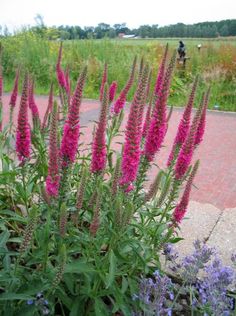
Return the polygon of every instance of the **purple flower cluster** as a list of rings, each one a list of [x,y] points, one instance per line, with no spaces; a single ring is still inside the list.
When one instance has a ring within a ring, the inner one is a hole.
[[[201,315],[212,315],[216,316],[225,315],[232,315],[231,311],[233,310],[233,299],[227,295],[227,288],[232,285],[235,278],[235,273],[233,269],[223,265],[217,256],[215,249],[208,247],[205,243],[201,243],[198,239],[194,243],[194,249],[193,253],[185,257],[181,260],[170,244],[165,245],[163,253],[169,263],[168,267],[176,274],[178,274],[183,281],[182,292],[187,294],[191,290],[193,294],[193,304],[192,308],[196,309]],[[232,255],[232,261],[236,260],[236,256]],[[199,272],[204,272],[200,274],[203,276],[199,277]]]
[[[168,302],[172,301],[174,299],[174,295],[172,290],[173,286],[171,279],[165,275],[161,275],[158,270],[153,273],[153,278],[145,278],[141,279],[139,290],[139,294],[133,296],[133,300],[139,300],[144,306],[144,310],[148,310],[148,315],[154,315],[167,316],[165,315],[172,316],[172,309],[168,306]],[[134,315],[142,315],[137,313]]]
[[[206,275],[202,281],[198,283],[199,300],[201,304],[207,306],[210,312],[210,315],[220,316],[223,315],[230,315],[230,312],[233,308],[233,299],[227,295],[227,288],[232,282],[234,278],[234,271],[229,267],[223,266],[221,261],[216,257],[210,265],[205,268]]]

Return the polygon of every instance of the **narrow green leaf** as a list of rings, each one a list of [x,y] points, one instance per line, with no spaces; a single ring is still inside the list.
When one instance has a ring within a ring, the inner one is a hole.
[[[29,295],[24,294],[10,293],[4,293],[0,295],[0,301],[11,300],[24,300],[33,299],[35,298]]]
[[[109,261],[110,265],[109,266],[109,272],[106,284],[106,288],[109,288],[112,284],[115,278],[116,268],[116,257],[112,249],[109,254]]]

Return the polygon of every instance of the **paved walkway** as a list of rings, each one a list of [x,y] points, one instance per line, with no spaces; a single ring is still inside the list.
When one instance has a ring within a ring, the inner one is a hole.
[[[220,253],[221,257],[226,264],[230,264],[230,257],[233,252],[236,252],[236,236],[235,232],[236,222],[236,113],[230,113],[207,111],[207,125],[204,140],[195,153],[195,159],[200,159],[200,168],[195,181],[196,188],[193,188],[191,195],[191,202],[189,207],[188,214],[189,219],[185,220],[181,226],[181,236],[186,239],[176,246],[182,254],[188,254],[192,249],[192,242],[197,238],[206,240],[208,244],[217,248]],[[81,137],[81,141],[87,145],[91,143],[92,132],[94,124],[93,121],[98,119],[99,111],[99,102],[92,100],[83,100],[81,107],[81,123],[83,135]],[[156,163],[162,167],[165,166],[176,131],[183,109],[176,108],[173,112],[166,137],[164,146],[156,158]],[[40,116],[43,117],[47,104],[47,97],[37,97],[36,101],[40,112]],[[3,99],[4,106],[3,113],[3,123],[8,122],[9,112],[8,104],[9,100],[9,95],[5,95]],[[152,169],[150,173],[151,180],[155,176],[156,170]],[[129,105],[126,105],[125,115],[127,118]],[[15,121],[18,110],[18,105],[14,115]],[[113,144],[118,148],[120,144]]]

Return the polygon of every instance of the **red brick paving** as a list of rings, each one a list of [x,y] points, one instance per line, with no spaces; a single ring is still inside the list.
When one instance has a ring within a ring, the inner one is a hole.
[[[210,203],[221,209],[236,207],[236,113],[230,113],[207,111],[207,125],[204,139],[199,148],[196,150],[194,158],[200,160],[200,168],[197,176],[195,182],[197,189],[193,188],[191,195],[191,199],[202,203]],[[88,145],[91,141],[91,133],[93,126],[92,121],[98,119],[99,103],[93,100],[83,100],[81,107],[81,125],[88,126],[81,129],[84,133],[81,137],[81,141]],[[164,146],[156,158],[156,163],[161,167],[165,166],[177,127],[179,121],[182,113],[182,109],[175,109],[170,120],[169,129],[167,133]],[[42,118],[47,105],[47,98],[43,97],[37,97],[36,101]],[[5,95],[3,99],[4,108],[3,109],[3,122],[7,123],[9,115],[8,110],[9,95]],[[150,172],[150,179],[156,175],[156,170],[152,169]],[[17,106],[14,117],[16,118]],[[128,106],[125,114],[127,115]]]

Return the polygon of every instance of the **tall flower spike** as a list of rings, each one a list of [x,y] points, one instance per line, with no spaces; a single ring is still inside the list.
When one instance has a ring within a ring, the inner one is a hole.
[[[64,72],[61,67],[62,51],[62,42],[61,42],[59,50],[57,63],[56,66],[56,70],[57,78],[59,85],[63,90],[64,88],[67,93],[68,91],[68,89],[66,79]]]
[[[104,68],[102,79],[100,90],[100,102],[102,102],[103,98],[104,91],[104,87],[108,80],[108,70],[107,63],[105,63]]]
[[[98,229],[99,227],[99,217],[101,202],[100,196],[98,193],[97,196],[95,208],[93,218],[89,229],[92,236],[95,237]]]
[[[189,202],[189,198],[193,181],[198,169],[199,165],[199,161],[197,161],[194,166],[192,171],[187,182],[183,195],[180,201],[177,205],[173,213],[173,220],[174,224],[180,224],[184,216],[187,211],[188,204]]]
[[[181,180],[184,176],[191,162],[192,157],[193,155],[196,133],[199,123],[204,103],[205,96],[203,94],[201,102],[199,107],[194,117],[191,127],[183,145],[178,155],[175,167],[175,179],[177,180]]]
[[[113,102],[116,92],[117,88],[117,82],[115,81],[113,81],[110,86],[109,89],[109,101],[110,103]]]
[[[132,188],[131,184],[136,178],[139,165],[141,151],[140,148],[141,137],[140,118],[140,107],[142,106],[146,96],[147,77],[144,71],[140,80],[131,105],[128,119],[125,134],[125,140],[121,166],[122,175],[120,180],[120,184],[125,186],[125,190],[130,190],[127,188]]]
[[[0,102],[2,102],[3,87],[3,76],[2,67],[0,64]]]
[[[111,188],[111,192],[112,196],[115,196],[117,192],[119,182],[121,165],[121,161],[120,157],[118,157],[116,163],[115,169],[113,175],[112,183]]]
[[[198,77],[196,77],[186,106],[181,120],[178,127],[177,132],[172,149],[168,159],[167,166],[171,166],[172,162],[175,157],[174,157],[177,153],[177,148],[180,148],[184,142],[186,138],[189,131],[190,125],[191,114],[195,96],[196,90],[198,83]]]
[[[34,94],[34,81],[31,81],[29,85],[29,107],[31,110],[32,115],[33,123],[34,128],[36,128],[40,127],[41,124],[39,114],[38,108],[35,101]]]
[[[49,195],[54,197],[58,196],[59,184],[59,178],[60,180],[59,171],[59,159],[58,138],[58,122],[57,117],[58,113],[57,104],[55,100],[54,104],[52,114],[50,130],[49,141],[49,160],[48,171],[48,175],[46,179],[46,191]]]
[[[142,56],[141,59],[139,67],[139,70],[138,81],[141,79],[144,66],[144,56]]]
[[[145,95],[144,95],[142,100],[140,100],[139,114],[138,117],[138,126],[139,128],[138,133],[141,138],[142,134],[142,130],[143,120],[144,108],[146,104],[147,92],[147,87],[149,79],[149,69],[148,65],[146,65],[143,67],[143,71],[142,78],[140,80],[144,82],[142,83],[146,86]]]
[[[152,71],[153,73],[152,69],[150,69],[148,77],[148,81],[146,91],[146,101],[148,99],[150,91],[151,82],[152,76]]]
[[[24,80],[22,94],[21,98],[19,111],[18,116],[18,120],[16,136],[16,150],[18,158],[20,161],[24,161],[26,159],[30,157],[30,151],[31,141],[30,128],[28,120],[28,76],[26,75]]]
[[[137,60],[137,57],[134,58],[136,59],[134,59],[131,71],[130,76],[125,86],[121,92],[119,96],[115,102],[112,108],[112,112],[117,116],[124,107],[126,101],[127,95],[133,83],[134,79],[135,72]]]
[[[162,86],[159,92],[159,96],[156,100],[155,107],[153,110],[153,115],[151,120],[150,125],[146,138],[144,149],[144,154],[147,160],[150,162],[153,160],[155,155],[160,149],[165,137],[167,128],[167,114],[166,116],[167,98],[168,100],[170,86],[172,73],[174,68],[176,56],[176,52],[174,52],[168,67],[166,71]]]
[[[160,90],[161,89],[164,77],[166,61],[167,57],[168,49],[168,44],[167,42],[165,49],[163,57],[159,69],[156,80],[154,91],[154,100],[153,100],[156,104],[156,99],[159,94]]]
[[[157,175],[156,177],[150,186],[149,190],[148,191],[145,195],[145,201],[148,201],[155,197],[155,196],[157,193],[162,179],[163,173],[161,170]]]
[[[142,136],[144,138],[146,137],[148,129],[149,129],[151,117],[152,108],[153,100],[153,95],[152,95],[149,101],[148,109],[147,109],[144,123],[143,127]]]
[[[19,78],[20,70],[18,69],[16,73],[14,84],[14,85],[10,99],[10,100],[9,104],[11,109],[15,108],[17,98],[18,94],[18,88]]]
[[[204,131],[205,133],[206,117],[206,112],[208,105],[210,92],[210,88],[209,88],[206,94],[206,96],[204,102],[203,110],[202,111],[201,116],[197,130],[195,140],[195,146],[199,145],[203,139]]]
[[[51,83],[49,97],[48,101],[48,105],[44,116],[42,126],[42,130],[46,128],[47,123],[49,114],[51,113],[53,105],[53,83]]]
[[[70,106],[68,116],[64,126],[62,139],[60,151],[60,155],[62,159],[62,166],[64,167],[68,166],[69,163],[73,163],[75,159],[78,147],[79,132],[80,128],[79,123],[79,112],[82,99],[83,87],[84,87],[87,71],[87,67],[84,67],[80,75],[72,98],[72,102]]]
[[[2,71],[2,67],[0,64],[0,132],[2,132],[2,124],[3,108],[2,98],[3,90],[3,82]]]
[[[106,130],[107,118],[108,98],[109,98],[108,91],[108,85],[107,82],[104,86],[104,90],[101,109],[100,116],[98,124],[93,142],[92,149],[91,170],[91,172],[95,173],[100,172],[104,170],[106,165],[106,153],[107,155],[106,148]]]

